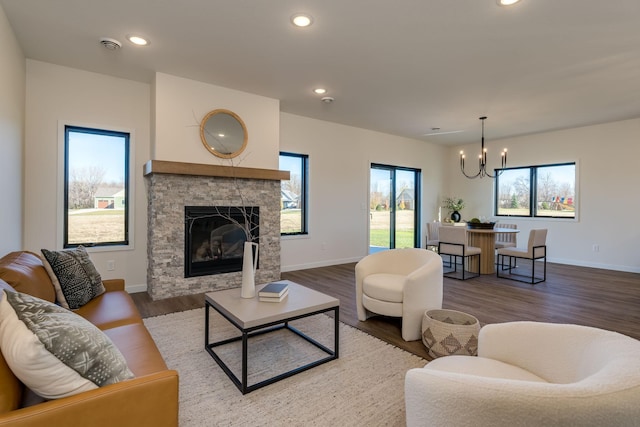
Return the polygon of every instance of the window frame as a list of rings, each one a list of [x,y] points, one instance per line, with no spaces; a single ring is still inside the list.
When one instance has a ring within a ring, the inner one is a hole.
[[[82,245],[90,252],[129,250],[134,249],[133,237],[134,233],[134,216],[135,194],[133,182],[135,160],[134,155],[134,146],[135,136],[133,130],[91,124],[87,125],[68,122],[59,122],[59,167],[60,173],[58,197],[58,204],[59,218],[63,218],[58,223],[58,247],[63,249],[72,248]],[[69,173],[68,154],[68,135],[70,131],[82,132],[90,134],[125,137],[125,158],[124,171],[125,204],[124,223],[125,233],[124,240],[115,242],[68,243],[68,201],[69,187],[68,179]]]
[[[281,232],[280,236],[305,236],[309,234],[308,215],[308,193],[309,185],[308,187],[309,164],[309,155],[305,154],[281,151],[279,153],[279,157],[284,156],[292,158],[299,159],[301,163],[301,167],[302,171],[301,176],[301,192],[300,196],[301,216],[301,231],[297,232]]]
[[[558,163],[533,165],[500,169],[496,169],[496,175],[494,186],[494,216],[506,218],[510,217],[519,218],[551,219],[577,221],[578,219],[579,210],[576,202],[578,198],[578,165],[577,161],[571,161]],[[563,166],[574,166],[574,216],[538,215],[538,202],[537,198],[538,182],[538,170],[543,168],[560,167]],[[504,171],[515,170],[526,170],[529,170],[529,215],[503,214],[499,214],[500,177]]]

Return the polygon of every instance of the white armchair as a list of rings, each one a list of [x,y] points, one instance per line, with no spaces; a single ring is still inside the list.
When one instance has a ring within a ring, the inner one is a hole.
[[[442,308],[443,291],[442,260],[436,253],[425,249],[411,248],[385,250],[366,256],[355,266],[356,288],[356,299],[358,319],[362,321],[375,314],[402,318],[402,338],[406,341],[421,340],[421,330],[422,318],[426,310]]]
[[[640,341],[617,333],[584,326],[533,322],[512,322],[488,325],[482,328],[479,335],[478,357],[466,356],[450,356],[437,359],[422,368],[408,370],[405,380],[407,426],[574,426],[639,426],[640,419]]]

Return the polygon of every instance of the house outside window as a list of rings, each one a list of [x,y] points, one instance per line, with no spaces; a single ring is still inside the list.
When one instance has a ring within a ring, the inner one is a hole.
[[[286,170],[290,172],[290,179],[281,181],[281,235],[301,235],[308,234],[307,212],[308,204],[308,155],[281,152],[279,159],[279,170]]]
[[[130,133],[73,126],[65,126],[64,139],[64,207],[63,248],[69,248],[81,245],[89,247],[123,245],[129,245],[129,206],[127,198],[129,191],[129,167]]]
[[[559,218],[576,218],[577,209],[576,188],[576,162],[503,169],[495,181],[495,216],[534,217]]]

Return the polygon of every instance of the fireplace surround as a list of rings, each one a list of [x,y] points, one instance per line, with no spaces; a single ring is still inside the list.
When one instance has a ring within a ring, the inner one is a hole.
[[[289,173],[285,171],[172,162],[152,160],[145,165],[144,172],[148,198],[147,265],[147,291],[153,300],[231,288],[241,286],[242,271],[185,277],[185,207],[225,206],[230,207],[252,206],[259,208],[259,267],[256,272],[256,284],[280,279],[280,180],[289,179]]]

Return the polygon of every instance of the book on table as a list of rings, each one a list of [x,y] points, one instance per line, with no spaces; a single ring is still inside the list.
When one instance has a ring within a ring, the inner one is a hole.
[[[261,297],[279,297],[283,295],[288,289],[288,284],[285,282],[279,281],[281,282],[273,282],[269,283],[260,290],[258,294]]]
[[[259,301],[264,302],[276,302],[274,303],[280,302],[287,297],[288,293],[288,289],[285,289],[283,293],[279,296],[275,296],[271,297],[267,296],[259,296]]]

